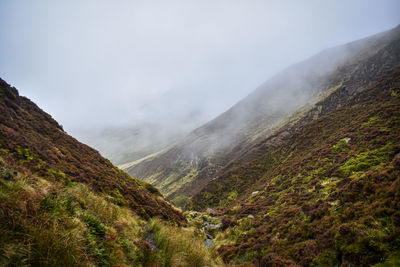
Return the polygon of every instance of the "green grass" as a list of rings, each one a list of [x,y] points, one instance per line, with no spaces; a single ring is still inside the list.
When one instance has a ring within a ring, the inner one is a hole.
[[[339,168],[344,174],[348,176],[356,172],[366,171],[372,167],[385,163],[389,161],[389,156],[387,152],[390,151],[393,145],[390,141],[386,145],[379,148],[362,152],[353,157],[348,160]]]
[[[17,151],[21,159],[21,161],[29,161],[33,160],[34,157],[33,156],[32,152],[27,148],[23,148],[19,146],[17,149]]]
[[[66,185],[62,183],[52,182],[31,175],[27,176],[9,169],[1,169],[0,174],[0,266],[146,266],[160,262],[167,266],[201,266],[207,265],[218,266],[218,257],[206,248],[202,239],[195,235],[193,230],[170,226],[159,220],[152,220],[149,229],[154,232],[160,249],[152,252],[145,241],[146,233],[143,228],[148,222],[136,215],[127,207],[114,204],[112,196],[96,194],[86,186],[80,183],[70,183]]]
[[[203,239],[198,237],[204,237],[201,233],[197,232],[194,228],[178,228],[166,225],[161,221],[157,219],[152,219],[148,226],[148,231],[154,233],[154,240],[159,251],[157,256],[159,262],[161,262],[162,266],[172,266],[176,267],[181,266],[191,266],[195,267],[208,266],[221,266],[222,264],[216,253],[216,251],[207,249],[204,244]]]

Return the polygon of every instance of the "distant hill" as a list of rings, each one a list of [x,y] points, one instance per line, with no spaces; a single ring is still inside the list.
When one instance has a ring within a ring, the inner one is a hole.
[[[253,156],[252,149],[268,137],[275,135],[277,131],[287,124],[306,116],[304,122],[312,120],[341,105],[339,101],[328,107],[318,105],[318,102],[323,100],[341,88],[346,88],[346,96],[352,96],[362,87],[373,81],[386,70],[398,64],[399,60],[398,54],[400,26],[395,29],[344,45],[325,50],[309,59],[292,66],[268,80],[247,97],[227,111],[212,121],[193,131],[182,140],[168,149],[142,160],[123,165],[124,170],[138,178],[153,184],[176,203],[182,205],[191,197],[196,194],[213,179],[217,178],[220,171],[230,166],[235,162],[245,161]]]
[[[86,127],[82,125],[71,130],[81,141],[99,150],[102,155],[107,158],[116,165],[120,165],[134,161],[154,153],[181,139],[192,130],[198,127],[208,120],[207,108],[200,99],[204,98],[203,92],[188,94],[182,89],[172,89],[160,95],[153,96],[149,103],[142,103],[138,108],[137,120],[120,125],[98,127]]]
[[[398,266],[400,262],[400,216],[400,26],[389,31],[342,46],[326,50],[306,61],[294,65],[265,83],[246,98],[217,118],[192,132],[182,141],[168,149],[128,165],[126,171],[152,183],[176,203],[188,209],[208,211],[212,228],[209,232],[219,253],[227,265],[262,266]]]

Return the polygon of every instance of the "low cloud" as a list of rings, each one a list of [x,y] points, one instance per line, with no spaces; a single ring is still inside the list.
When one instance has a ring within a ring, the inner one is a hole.
[[[306,58],[325,48],[355,40],[395,26],[400,23],[398,12],[400,5],[398,1],[261,1],[117,1],[66,1],[62,3],[48,0],[30,2],[14,0],[0,2],[0,75],[56,118],[67,131],[88,143],[98,147],[94,137],[107,128],[133,128],[145,124],[159,125],[159,131],[176,128],[187,129],[210,120],[233,105],[270,77],[289,65]]]

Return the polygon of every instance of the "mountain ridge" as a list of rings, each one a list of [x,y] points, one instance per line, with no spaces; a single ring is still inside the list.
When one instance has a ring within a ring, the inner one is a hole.
[[[56,121],[27,98],[19,96],[18,91],[7,84],[4,80],[0,80],[1,115],[0,134],[0,143],[3,150],[2,158],[5,163],[17,169],[23,168],[27,171],[55,180],[62,180],[66,182],[80,182],[88,185],[95,190],[109,193],[117,198],[121,194],[127,202],[138,214],[147,218],[158,215],[166,219],[170,218],[184,223],[184,217],[162,198],[157,189],[148,184],[139,181],[127,175],[112,165],[110,161],[102,157],[97,151],[69,136]]]
[[[54,119],[26,97],[22,97],[15,88],[0,79],[0,266],[208,266],[222,266],[220,258],[205,246],[202,236],[196,229],[187,227],[188,223],[182,212],[165,199],[156,188],[149,184],[133,178],[114,166],[97,151],[68,135]]]
[[[217,233],[215,238],[218,250],[226,262],[234,263],[251,261],[257,266],[273,265],[278,266],[370,266],[386,260],[389,266],[396,266],[398,259],[399,214],[400,132],[399,110],[400,102],[400,63],[362,90],[341,107],[305,124],[295,132],[286,136],[278,145],[261,147],[258,156],[228,169],[211,182],[192,198],[193,207],[199,210],[212,206],[221,217],[224,227]]]
[[[391,30],[344,45],[325,50],[305,61],[296,64],[279,73],[259,87],[254,92],[218,117],[193,131],[182,141],[155,157],[151,157],[123,170],[155,185],[171,199],[177,198],[186,199],[194,194],[196,190],[211,180],[219,170],[233,158],[238,158],[242,150],[246,151],[248,146],[253,146],[269,135],[273,134],[275,128],[281,125],[287,117],[293,116],[297,109],[316,106],[319,99],[330,90],[335,90],[342,86],[347,86],[351,91],[347,94],[353,94],[358,87],[365,86],[368,79],[373,80],[376,76],[375,71],[382,73],[379,69],[379,64],[375,66],[371,58],[381,51],[397,56],[396,47],[399,38],[400,26]],[[366,80],[356,76],[368,71],[372,76]],[[398,58],[389,58],[387,64],[392,65]],[[314,108],[312,116],[318,116],[318,112],[325,112]],[[345,77],[349,80],[353,80],[352,84],[346,84]],[[286,94],[279,95],[279,90],[284,90]],[[284,107],[276,106],[275,102],[281,103]],[[201,184],[191,186],[192,182]],[[175,203],[183,201],[175,199]],[[328,60],[335,55],[334,59]],[[390,44],[395,46],[390,48]],[[305,92],[302,88],[307,88]]]

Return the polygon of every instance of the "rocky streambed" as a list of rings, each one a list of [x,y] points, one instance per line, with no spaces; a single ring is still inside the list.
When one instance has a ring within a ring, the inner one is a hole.
[[[204,242],[207,247],[208,248],[213,246],[215,237],[222,227],[222,217],[218,215],[213,209],[207,209],[207,211],[203,213],[195,211],[190,211],[186,212],[186,216],[191,226],[193,226],[200,230],[204,237]]]

